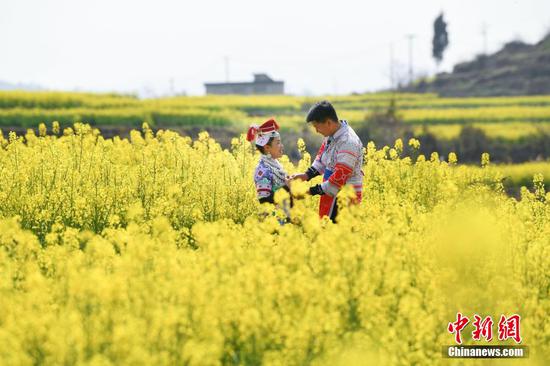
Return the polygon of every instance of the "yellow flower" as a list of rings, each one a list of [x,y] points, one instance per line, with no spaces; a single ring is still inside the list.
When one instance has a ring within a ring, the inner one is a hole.
[[[60,126],[58,121],[53,121],[52,126],[52,132],[56,135],[58,135],[60,132]]]
[[[38,127],[39,135],[39,136],[43,137],[46,136],[47,130],[47,128],[44,122],[40,123]]]
[[[458,160],[457,157],[456,153],[452,152],[451,151],[448,155],[448,163],[451,165],[456,165]]]
[[[301,155],[303,155],[306,151],[306,145],[303,139],[301,138],[300,137],[297,141],[297,147]]]
[[[394,147],[396,151],[399,156],[402,154],[403,150],[403,142],[400,138],[395,141]]]
[[[298,180],[294,180],[290,182],[291,193],[293,197],[299,198],[303,198],[309,191],[309,183],[304,181]]]
[[[410,138],[408,144],[413,150],[418,150],[420,147],[420,142],[416,139],[414,138]]]
[[[489,153],[485,153],[487,152],[483,153],[482,152],[481,161],[481,166],[484,167],[488,166],[490,162],[490,157]]]

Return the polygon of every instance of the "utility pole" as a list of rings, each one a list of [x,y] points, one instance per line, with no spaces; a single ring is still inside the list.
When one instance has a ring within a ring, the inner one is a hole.
[[[483,54],[486,55],[488,54],[488,27],[486,23],[484,22],[482,25],[483,46]]]
[[[408,38],[409,58],[409,84],[412,84],[414,72],[413,71],[413,41],[416,36],[413,34],[409,34],[405,36]]]
[[[389,66],[390,86],[390,90],[393,90],[395,86],[395,82],[394,65],[394,46],[393,42],[391,43],[390,44],[390,55]]]
[[[175,94],[174,78],[172,76],[169,80],[170,94],[170,96],[174,96]]]
[[[229,57],[227,56],[224,57],[225,69],[225,74],[226,82],[229,82]]]

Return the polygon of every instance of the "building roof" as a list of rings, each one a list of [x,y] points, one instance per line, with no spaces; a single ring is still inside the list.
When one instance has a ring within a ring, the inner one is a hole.
[[[243,86],[259,84],[282,84],[285,82],[281,81],[276,81],[270,78],[267,74],[263,73],[257,73],[259,74],[254,74],[254,80],[250,82],[220,82],[208,83],[204,83],[205,86],[219,86],[224,85],[239,86]]]

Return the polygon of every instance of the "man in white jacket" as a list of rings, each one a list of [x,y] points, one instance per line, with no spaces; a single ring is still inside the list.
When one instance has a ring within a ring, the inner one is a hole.
[[[345,120],[339,120],[334,108],[327,100],[315,104],[309,111],[306,119],[307,123],[312,123],[317,132],[325,137],[317,155],[311,167],[305,173],[293,175],[292,179],[310,180],[317,175],[323,175],[323,182],[310,188],[309,194],[320,195],[319,217],[327,216],[334,222],[337,212],[337,194],[345,184],[351,185],[356,193],[356,202],[360,203],[362,196],[362,186],[363,174],[361,170],[363,162],[363,144],[357,135]]]

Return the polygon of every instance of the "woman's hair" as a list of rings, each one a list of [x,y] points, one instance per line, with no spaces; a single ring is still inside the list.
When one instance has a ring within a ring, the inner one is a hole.
[[[257,149],[261,153],[265,155],[265,148],[264,150],[265,144],[264,146],[256,145],[255,145]],[[267,145],[271,146],[272,143],[275,137],[271,137],[266,144]]]

